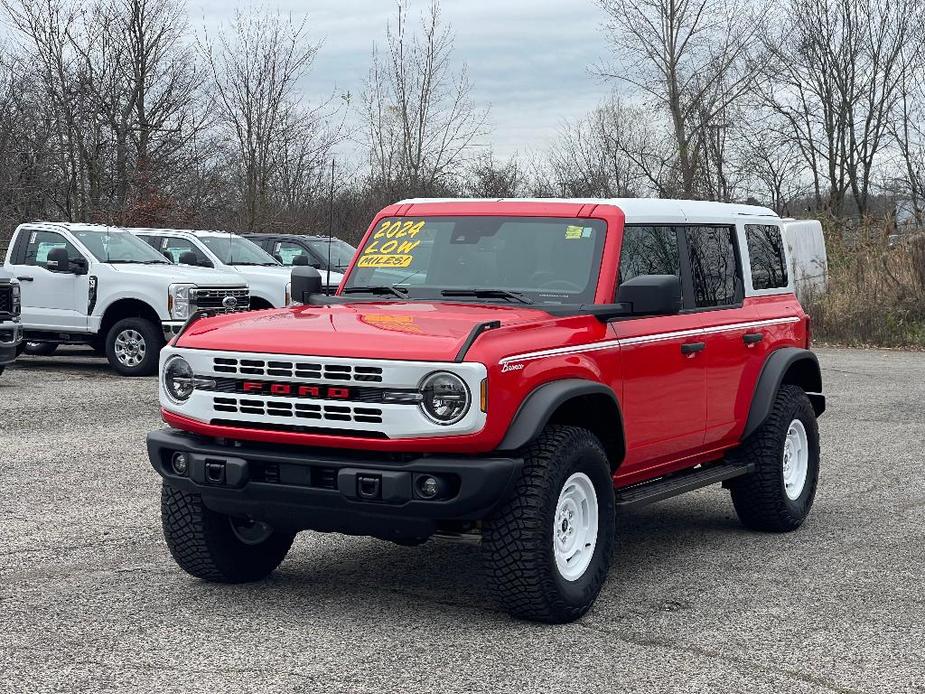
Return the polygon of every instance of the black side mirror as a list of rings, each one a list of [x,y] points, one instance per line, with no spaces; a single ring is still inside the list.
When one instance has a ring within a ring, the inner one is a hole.
[[[88,273],[88,263],[86,259],[82,257],[77,257],[69,261],[70,269],[75,275],[84,275]]]
[[[301,253],[294,256],[292,260],[292,266],[308,266],[310,265],[308,256],[303,253]]]
[[[186,251],[181,253],[179,257],[179,264],[184,265],[188,265],[195,266],[199,265],[199,261],[198,257],[195,252],[190,251]]]
[[[71,273],[70,260],[66,248],[57,247],[49,250],[46,261],[46,269],[52,272],[67,273]]]
[[[292,300],[304,304],[309,303],[309,297],[313,294],[320,294],[322,290],[322,280],[321,275],[316,269],[308,267],[294,267],[291,272],[291,292]]]
[[[273,254],[273,256],[272,257],[278,262],[282,264],[283,264],[283,260],[281,256],[278,254]]]
[[[681,309],[681,290],[680,279],[674,275],[639,275],[621,284],[618,293],[618,302],[628,306],[630,315],[671,315],[679,313]]]

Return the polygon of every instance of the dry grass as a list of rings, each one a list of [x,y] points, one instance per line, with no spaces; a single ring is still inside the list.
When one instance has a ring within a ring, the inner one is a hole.
[[[925,348],[925,232],[905,237],[891,247],[888,239],[894,228],[887,222],[866,221],[851,227],[834,220],[823,220],[829,261],[829,286],[825,294],[805,302],[807,310],[813,318],[814,335],[821,342],[853,346],[873,346],[903,348]]]

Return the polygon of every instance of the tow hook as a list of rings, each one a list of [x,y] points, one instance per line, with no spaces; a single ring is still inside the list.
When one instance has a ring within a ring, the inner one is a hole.
[[[357,497],[367,500],[376,500],[381,499],[382,487],[382,480],[381,475],[363,474],[358,474],[356,478],[357,480]]]

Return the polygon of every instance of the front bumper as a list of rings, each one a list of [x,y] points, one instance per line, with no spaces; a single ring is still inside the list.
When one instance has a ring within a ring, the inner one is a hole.
[[[23,337],[22,326],[17,322],[0,322],[0,365],[4,365],[12,362],[16,359],[18,347],[22,341]]]
[[[485,518],[508,493],[523,462],[518,458],[423,456],[397,457],[386,454],[327,449],[304,449],[256,444],[223,445],[170,428],[149,433],[146,443],[151,464],[169,486],[200,494],[206,507],[218,513],[252,518],[285,530],[313,530],[380,537],[384,539],[423,539],[434,533],[440,522],[473,521]],[[444,485],[439,499],[422,499],[417,487],[422,475],[435,475]],[[185,476],[176,475],[170,463],[176,452],[187,453],[188,470]],[[378,491],[374,498],[362,498],[372,488]]]

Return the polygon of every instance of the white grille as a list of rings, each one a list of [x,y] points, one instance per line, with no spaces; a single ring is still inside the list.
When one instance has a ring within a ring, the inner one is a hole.
[[[219,358],[213,360],[214,372],[222,374],[238,374],[242,375],[313,379],[359,383],[375,383],[382,382],[382,369],[378,367],[312,362],[300,362],[244,358]]]
[[[213,407],[216,413],[227,413],[249,415],[321,420],[329,422],[352,422],[374,424],[382,424],[382,410],[378,408],[349,405],[332,405],[316,403],[308,403],[223,396],[214,396]]]

